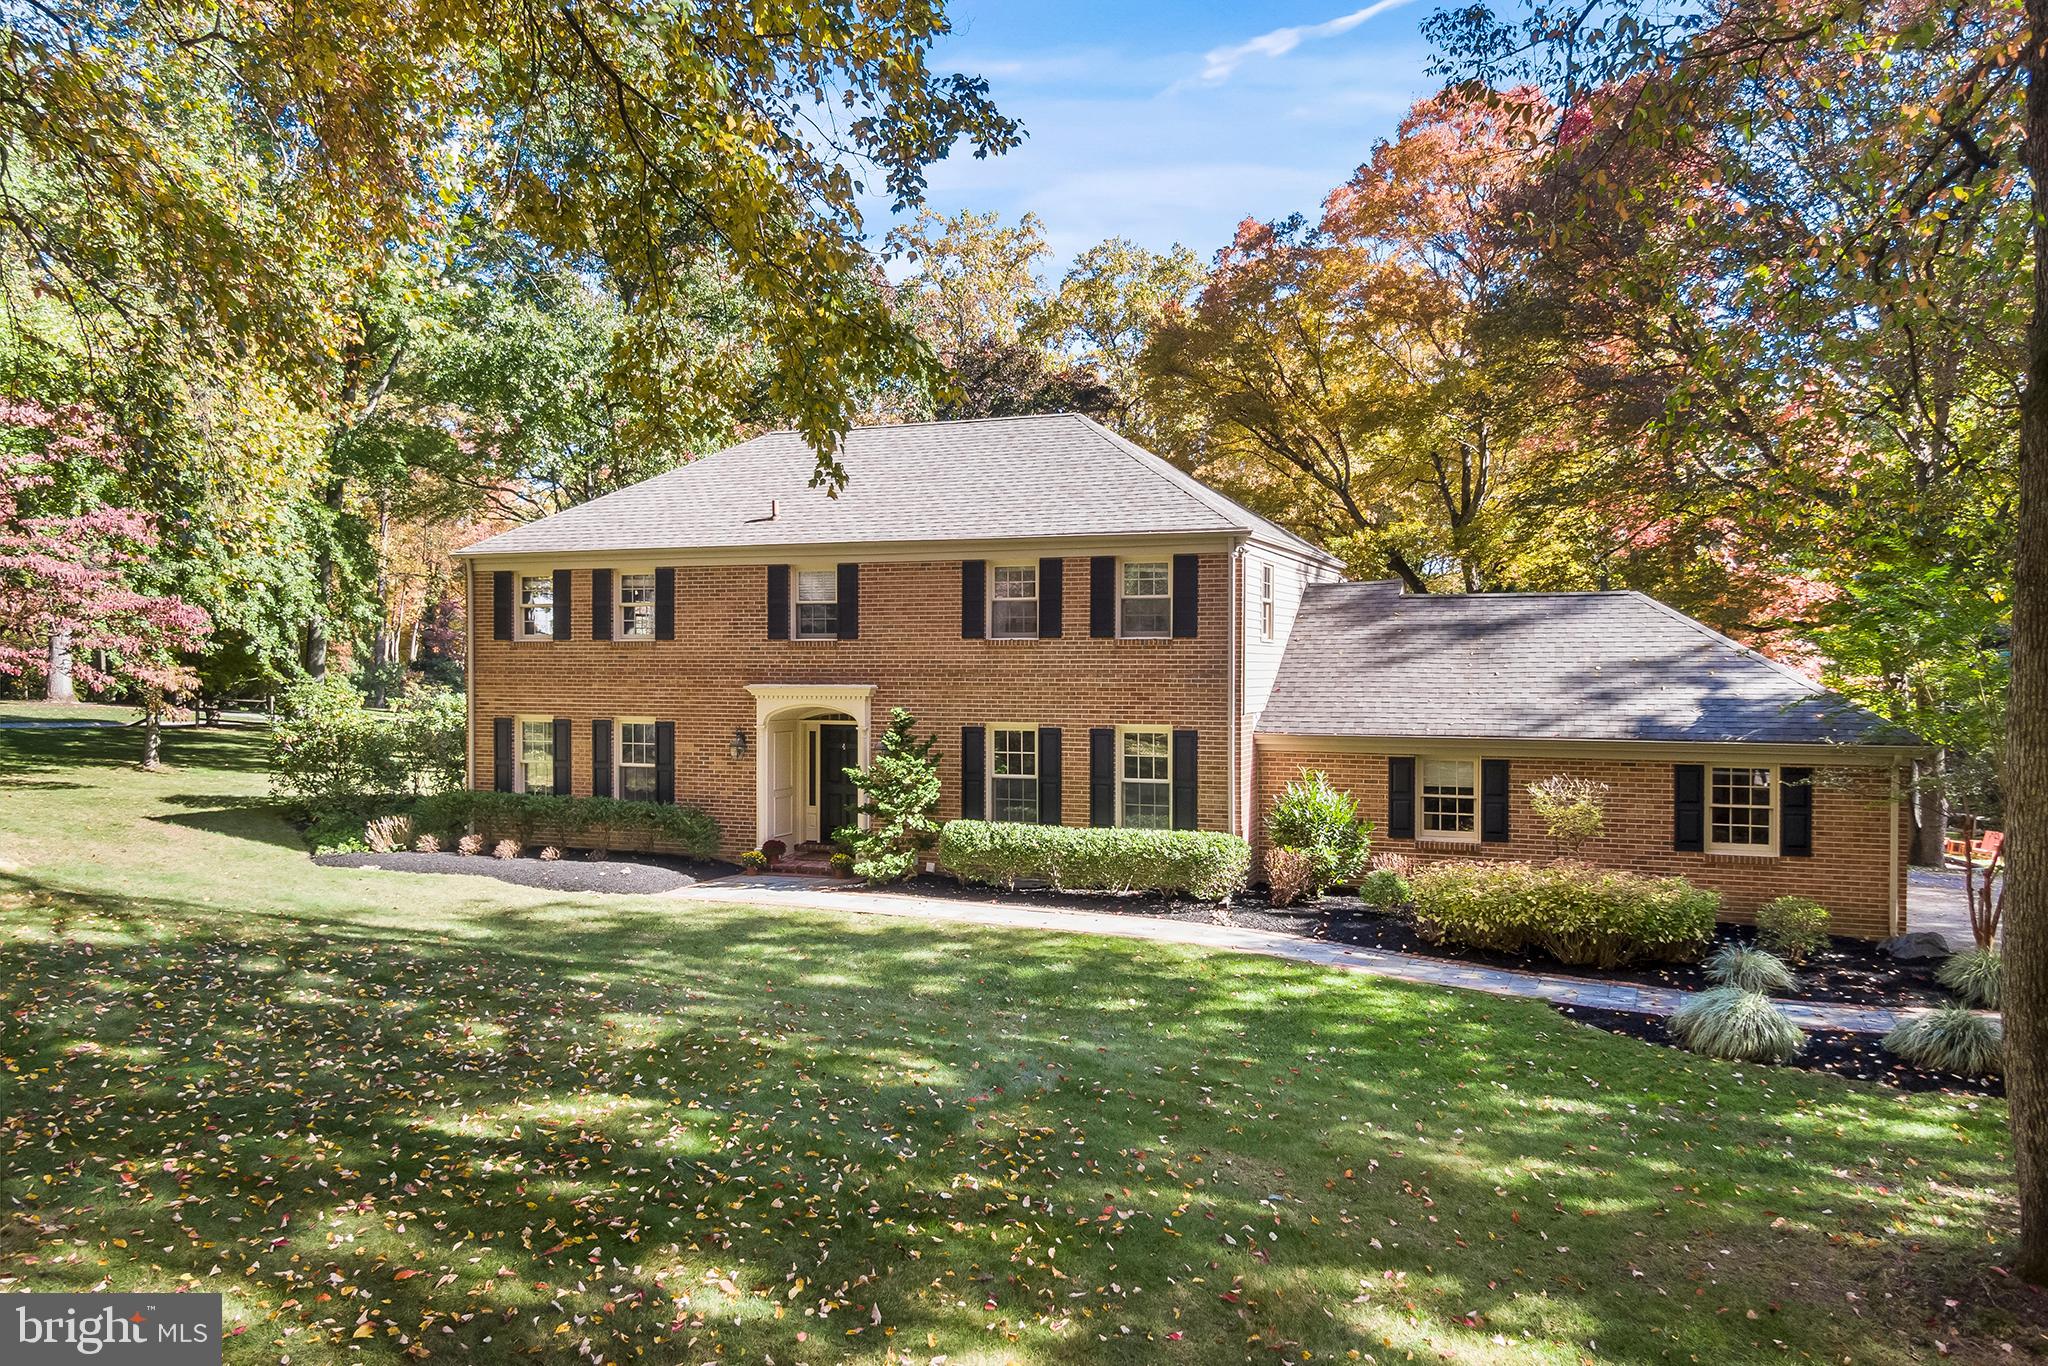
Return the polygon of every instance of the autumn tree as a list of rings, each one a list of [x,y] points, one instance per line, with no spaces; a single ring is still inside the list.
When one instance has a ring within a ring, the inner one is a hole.
[[[1098,376],[1109,397],[1102,419],[1141,445],[1154,446],[1171,415],[1155,413],[1146,403],[1142,355],[1169,313],[1187,308],[1206,275],[1195,253],[1177,244],[1164,252],[1154,252],[1126,238],[1110,238],[1080,253],[1033,316],[1030,331],[1075,365]]]

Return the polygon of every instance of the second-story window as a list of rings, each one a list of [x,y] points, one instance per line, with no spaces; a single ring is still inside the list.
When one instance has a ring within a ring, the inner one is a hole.
[[[1127,561],[1121,564],[1120,635],[1129,638],[1163,638],[1171,633],[1171,565],[1169,561]]]
[[[994,566],[991,591],[992,597],[991,634],[997,638],[1036,638],[1039,625],[1038,580],[1037,565]]]
[[[624,573],[618,578],[617,633],[619,639],[653,639],[655,632],[655,575],[651,573]]]
[[[838,632],[838,575],[836,569],[799,570],[795,610],[795,636],[799,639],[836,639]]]
[[[1275,571],[1272,565],[1268,564],[1261,567],[1260,612],[1262,637],[1267,640],[1273,639],[1275,634]]]
[[[520,635],[524,638],[552,637],[554,619],[553,580],[550,574],[520,576]]]

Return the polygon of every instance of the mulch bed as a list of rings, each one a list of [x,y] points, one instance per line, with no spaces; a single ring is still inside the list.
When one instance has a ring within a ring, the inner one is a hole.
[[[632,859],[587,860],[571,851],[558,861],[533,858],[498,859],[492,856],[410,852],[329,854],[316,856],[313,861],[324,866],[487,877],[520,886],[565,893],[597,892],[630,895],[660,894],[736,872],[734,866],[654,855],[637,856]]]
[[[1921,1070],[1904,1063],[1881,1047],[1880,1036],[1841,1031],[1807,1031],[1805,1048],[1787,1066],[1804,1070],[1825,1071],[1844,1077],[1911,1091],[1934,1091],[2002,1098],[2006,1091],[2001,1077],[1972,1078],[1949,1072]],[[1654,1044],[1676,1047],[1662,1018],[1641,1013],[1554,1004],[1560,1014],[1591,1027]]]

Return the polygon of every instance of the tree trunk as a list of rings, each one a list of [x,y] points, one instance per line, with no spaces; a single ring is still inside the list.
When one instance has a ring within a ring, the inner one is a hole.
[[[73,658],[73,628],[69,625],[58,625],[53,628],[49,643],[45,690],[45,701],[61,703],[73,703],[77,701],[74,683]]]
[[[141,765],[144,770],[155,771],[161,767],[161,714],[163,702],[161,694],[152,689],[145,695],[144,749]]]
[[[332,479],[324,493],[324,502],[329,514],[322,529],[319,549],[316,596],[308,622],[303,664],[308,676],[315,679],[324,678],[327,668],[329,649],[328,615],[335,586],[337,567],[333,544],[338,516],[343,506],[346,486],[341,479]]]
[[[369,704],[376,709],[386,706],[391,671],[389,666],[396,656],[390,620],[388,557],[389,517],[385,497],[380,490],[378,497],[378,543],[375,594],[378,623],[373,641],[370,698]]]
[[[1938,868],[1944,865],[1947,821],[1946,782],[1946,750],[1939,750],[1932,759],[1915,763],[1915,832],[1910,861],[1914,866]]]
[[[2032,315],[2027,337],[2019,464],[2011,691],[2003,782],[2006,799],[2007,907],[2004,952],[2006,1079],[2021,1214],[2017,1272],[2036,1284],[2048,1283],[2048,841],[2043,840],[2043,822],[2048,819],[2048,0],[2027,0],[2024,159],[2032,185],[2033,223]]]

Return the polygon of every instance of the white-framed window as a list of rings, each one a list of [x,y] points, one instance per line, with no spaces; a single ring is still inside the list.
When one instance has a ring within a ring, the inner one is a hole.
[[[1275,589],[1275,568],[1270,564],[1263,564],[1261,568],[1261,576],[1259,604],[1262,639],[1269,640],[1274,639],[1276,626]]]
[[[518,721],[519,760],[515,769],[516,789],[521,792],[547,794],[554,791],[554,719],[550,717],[520,717]]]
[[[1126,638],[1165,638],[1171,633],[1171,561],[1125,561],[1121,563],[1119,635]]]
[[[622,640],[653,639],[655,634],[656,575],[652,572],[640,573],[620,573],[617,579],[616,638]]]
[[[1172,827],[1171,730],[1163,727],[1130,727],[1119,730],[1119,760],[1118,823],[1129,828],[1166,829]]]
[[[616,721],[616,749],[617,795],[624,800],[655,801],[657,759],[656,724],[652,719],[632,718]]]
[[[838,632],[838,570],[834,567],[814,570],[805,569],[796,571],[797,585],[794,630],[796,639],[836,639]]]
[[[551,574],[521,575],[519,579],[519,635],[523,639],[552,637],[554,620],[553,579]]]
[[[1776,848],[1775,808],[1777,787],[1775,769],[1766,766],[1712,767],[1709,780],[1708,843],[1709,851],[1752,854],[1775,854]]]
[[[1473,840],[1477,838],[1477,762],[1469,759],[1422,758],[1421,764],[1419,836],[1426,839]]]
[[[1038,566],[1034,564],[993,566],[990,584],[990,635],[1002,639],[1036,638],[1039,629]]]
[[[988,807],[991,819],[997,821],[1035,823],[1038,819],[1038,732],[1035,726],[991,726]]]

